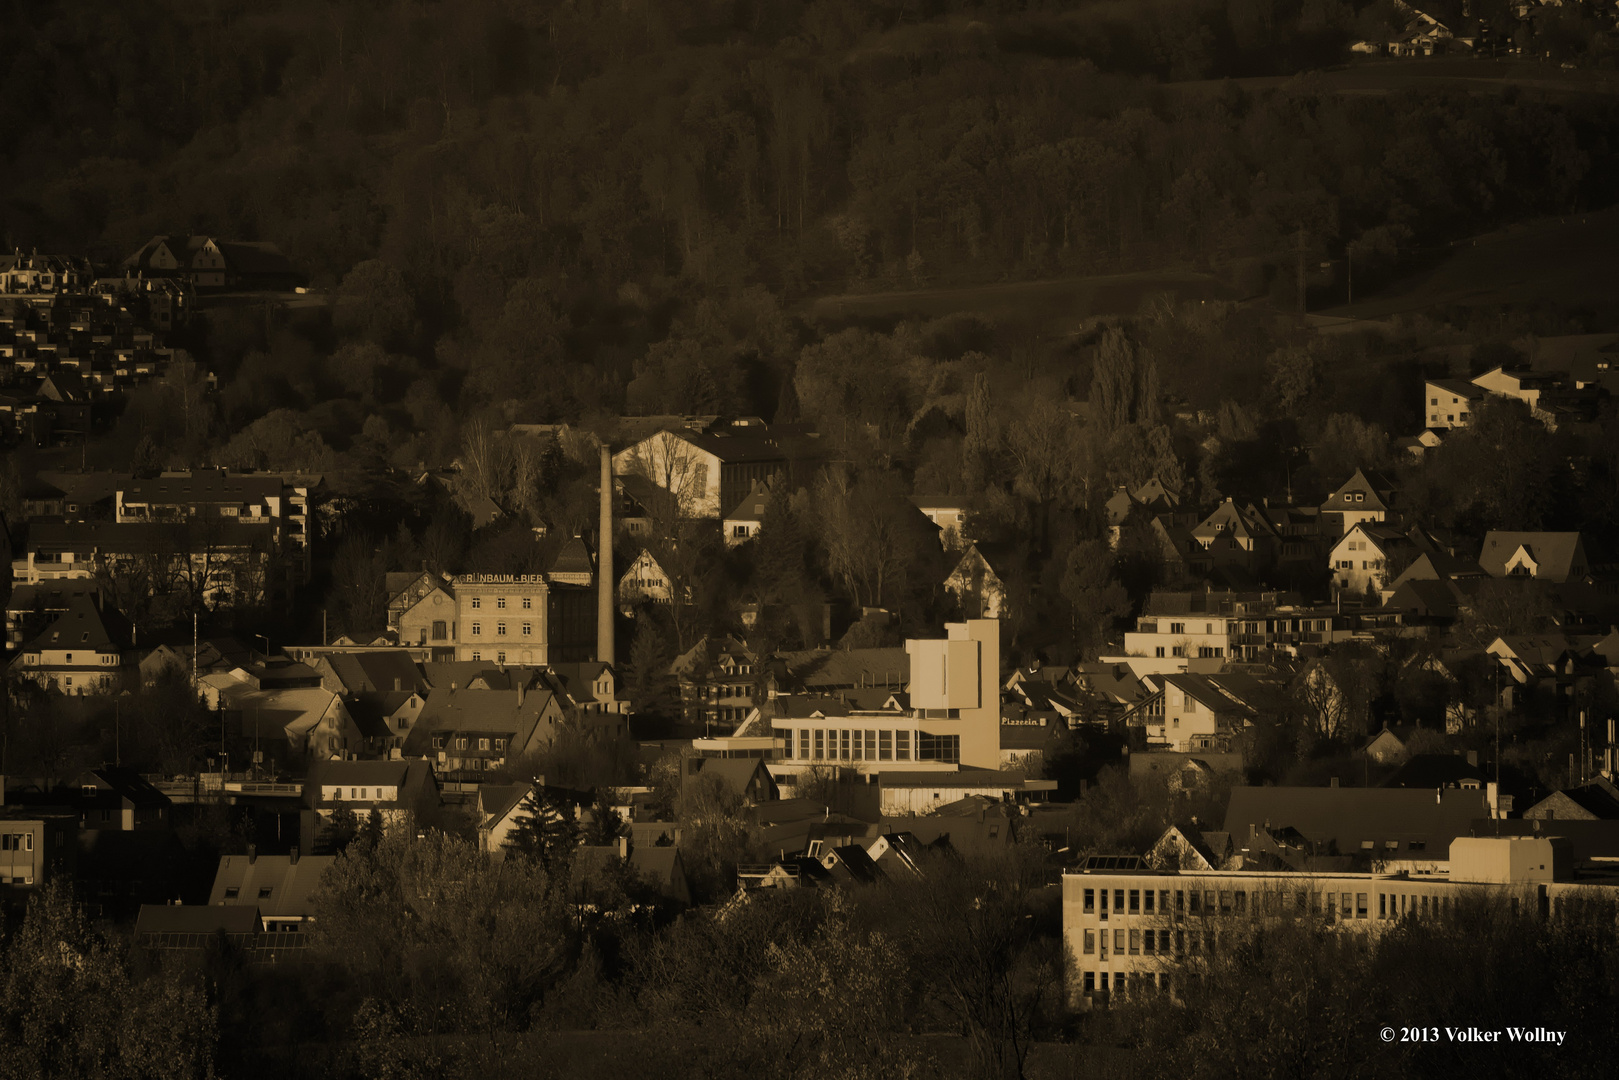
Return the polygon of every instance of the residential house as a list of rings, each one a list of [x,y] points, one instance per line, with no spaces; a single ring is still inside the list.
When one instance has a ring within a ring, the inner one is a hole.
[[[1332,547],[1328,556],[1332,577],[1332,585],[1337,591],[1358,594],[1381,594],[1414,556],[1415,549],[1409,538],[1397,528],[1360,522],[1351,527]]]
[[[81,773],[68,788],[74,806],[79,811],[81,828],[88,830],[138,831],[171,829],[171,799],[133,769],[105,766]]]
[[[250,844],[248,854],[221,856],[208,901],[210,906],[256,908],[267,932],[297,932],[315,919],[313,897],[323,876],[336,859],[330,855],[301,855],[295,847],[289,855],[258,855]]]
[[[483,773],[542,750],[556,738],[565,716],[560,697],[540,678],[518,679],[512,689],[435,689],[406,737],[402,752],[406,758],[423,758],[435,762],[439,771],[449,780],[477,782]]]
[[[1391,483],[1380,473],[1357,469],[1351,477],[1321,504],[1319,511],[1320,528],[1326,535],[1345,535],[1357,524],[1387,525],[1394,522],[1395,491]]]
[[[772,495],[769,485],[762,481],[753,481],[748,493],[723,516],[721,524],[724,541],[727,547],[734,547],[754,538],[759,532]]]
[[[616,596],[621,611],[630,616],[639,605],[644,603],[667,604],[671,602],[673,588],[669,577],[649,549],[642,549],[617,583]]]
[[[1585,784],[1555,792],[1524,811],[1523,818],[1527,820],[1548,821],[1619,821],[1619,787],[1608,777],[1599,776]]]
[[[44,687],[70,696],[115,693],[134,678],[133,629],[120,612],[101,602],[100,595],[87,590],[71,592],[47,603],[60,604],[63,610],[53,616],[42,631],[23,643],[7,669]]]
[[[200,290],[242,290],[289,291],[303,283],[303,277],[273,243],[228,241],[206,236],[177,234],[155,236],[123,262],[126,272],[155,277],[175,277]]]
[[[1254,506],[1240,507],[1228,496],[1225,501],[1193,529],[1191,535],[1204,554],[1200,561],[1204,573],[1236,570],[1250,579],[1258,579],[1274,564],[1279,546],[1279,538],[1271,522]]]
[[[1282,688],[1274,681],[1253,675],[1229,673],[1220,675],[1170,674],[1162,676],[1161,688],[1124,713],[1123,722],[1141,728],[1148,744],[1184,753],[1206,750],[1230,751],[1237,736],[1261,716],[1280,714],[1286,708]]]
[[[402,752],[406,739],[425,706],[426,700],[422,693],[411,690],[397,691],[367,691],[345,697],[345,705],[359,733],[363,752],[368,756],[392,756],[396,750]]]
[[[1385,724],[1382,729],[1362,746],[1361,751],[1371,761],[1383,766],[1404,764],[1411,756],[1407,745],[1413,734],[1419,729],[1413,726],[1401,725],[1392,726]]]
[[[1149,850],[1144,858],[1147,865],[1158,870],[1228,870],[1232,852],[1230,835],[1222,832],[1170,825]]]
[[[614,476],[639,476],[674,499],[674,510],[680,517],[719,519],[726,509],[740,504],[757,483],[767,483],[789,471],[791,451],[761,422],[748,417],[740,420],[718,420],[701,428],[682,427],[660,429],[612,455]]]
[[[1446,430],[1468,426],[1472,420],[1472,412],[1478,402],[1483,401],[1489,392],[1482,387],[1462,380],[1441,379],[1427,381],[1424,389],[1426,425],[1428,429]]]
[[[429,688],[428,682],[409,651],[402,649],[368,649],[363,651],[340,651],[323,652],[314,657],[313,670],[320,678],[320,686],[346,697],[369,693],[404,692],[425,693]]]
[[[502,859],[511,833],[529,815],[525,802],[543,786],[542,777],[538,784],[527,782],[508,784],[483,784],[479,786],[476,797],[479,845],[481,850]]]
[[[715,785],[730,796],[739,798],[747,805],[753,805],[780,798],[780,792],[770,771],[761,759],[728,759],[699,756],[682,759],[682,801],[693,797],[701,786]]]
[[[1523,532],[1492,530],[1486,533],[1478,562],[1486,574],[1493,578],[1524,577],[1560,584],[1584,578],[1591,571],[1580,532]]]
[[[615,844],[608,846],[580,846],[575,854],[572,866],[572,883],[577,902],[592,903],[610,866],[625,864],[642,884],[656,891],[663,899],[679,908],[689,907],[691,903],[690,887],[679,848],[675,846],[649,846],[632,844],[628,837],[620,837]]]
[[[746,644],[731,638],[710,639],[705,637],[674,661],[671,668],[679,683],[684,717],[688,724],[713,725],[733,729],[753,712],[756,706],[755,696],[760,677],[756,670],[759,659]]]
[[[333,814],[340,809],[352,810],[362,825],[375,812],[385,829],[397,828],[412,820],[421,820],[436,812],[441,804],[438,779],[432,763],[424,760],[385,761],[331,760],[314,763],[304,783],[305,828],[300,848],[314,851],[316,835],[330,826]]]
[[[598,661],[583,661],[570,663],[556,663],[549,666],[546,674],[569,707],[588,713],[621,714],[628,712],[629,703],[617,697],[616,675],[611,665]]]
[[[1333,607],[1305,605],[1298,594],[1285,592],[1158,591],[1150,594],[1134,630],[1125,632],[1124,656],[1112,660],[1128,663],[1140,675],[1134,657],[1166,661],[1157,670],[1187,670],[1192,661],[1219,661],[1259,658],[1272,651],[1295,651],[1303,645],[1325,645],[1354,637],[1360,617]]]
[[[287,662],[250,665],[207,674],[198,679],[199,694],[210,709],[220,710],[229,733],[228,760],[244,767],[250,762],[272,775],[284,768],[301,767],[302,763],[360,751],[365,740],[342,696],[320,686],[320,677],[305,665]]]

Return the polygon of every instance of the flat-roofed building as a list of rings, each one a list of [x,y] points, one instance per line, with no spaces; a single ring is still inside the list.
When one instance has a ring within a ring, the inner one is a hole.
[[[1096,856],[1063,877],[1063,932],[1069,967],[1069,1001],[1081,1010],[1117,994],[1142,991],[1171,992],[1200,966],[1263,928],[1288,921],[1306,921],[1350,933],[1378,934],[1406,920],[1457,917],[1471,904],[1496,898],[1524,911],[1554,918],[1568,898],[1595,894],[1619,900],[1619,881],[1571,881],[1571,845],[1560,837],[1460,837],[1450,845],[1448,873],[1423,874],[1273,870],[1154,870],[1139,856]]]

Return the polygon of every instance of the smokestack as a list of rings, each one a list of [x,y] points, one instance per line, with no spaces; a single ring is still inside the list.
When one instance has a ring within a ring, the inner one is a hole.
[[[600,511],[597,576],[598,598],[597,661],[611,665],[615,665],[613,626],[613,533],[612,504],[613,492],[611,452],[604,441],[600,448]]]

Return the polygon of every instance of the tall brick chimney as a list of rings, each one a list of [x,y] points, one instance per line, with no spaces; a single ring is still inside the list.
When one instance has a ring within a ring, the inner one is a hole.
[[[612,501],[613,497],[612,462],[610,449],[604,440],[600,448],[600,512],[598,545],[597,576],[598,599],[596,660],[609,665],[615,665],[613,613],[614,598]]]

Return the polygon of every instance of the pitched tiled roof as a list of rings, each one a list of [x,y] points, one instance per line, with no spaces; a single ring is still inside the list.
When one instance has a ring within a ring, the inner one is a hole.
[[[1507,577],[1506,566],[1520,548],[1525,548],[1538,567],[1536,577],[1557,582],[1565,581],[1571,576],[1578,576],[1588,571],[1582,552],[1581,535],[1577,532],[1521,532],[1492,530],[1486,533],[1478,563],[1493,577]]]
[[[1431,789],[1379,788],[1239,787],[1232,790],[1224,825],[1237,844],[1246,843],[1250,825],[1259,828],[1293,827],[1312,843],[1333,846],[1342,855],[1359,854],[1365,841],[1373,841],[1375,854],[1383,856],[1388,840],[1398,841],[1403,854],[1414,840],[1429,857],[1444,858],[1452,839],[1472,834],[1472,821],[1487,814],[1483,790],[1449,789],[1437,793]]]
[[[65,610],[52,621],[41,634],[24,646],[23,651],[63,650],[80,649],[85,651],[115,652],[128,647],[129,635],[128,622],[114,610],[99,608],[88,595],[76,595],[68,598]]]
[[[288,855],[226,855],[221,857],[209,898],[210,905],[255,907],[263,917],[310,917],[314,908],[312,898],[322,876],[335,860],[335,856],[302,856],[295,861]],[[235,896],[226,896],[229,889],[236,889]]]

